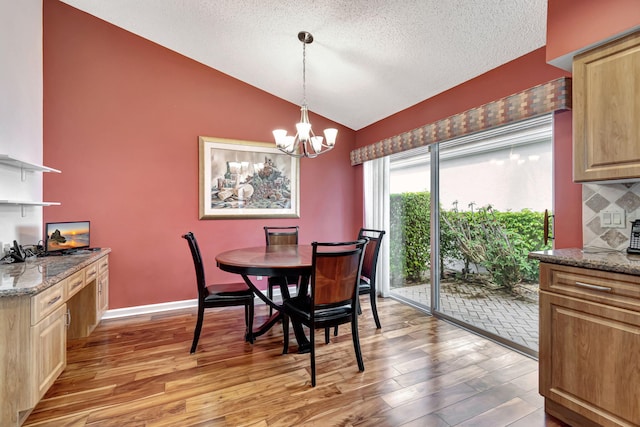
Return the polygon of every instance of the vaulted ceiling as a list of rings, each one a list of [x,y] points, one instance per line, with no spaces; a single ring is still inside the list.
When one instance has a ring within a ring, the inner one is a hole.
[[[320,0],[314,1],[272,0],[63,0],[61,1],[295,104],[302,103],[302,43],[296,38],[299,31],[309,31],[316,40],[306,48],[306,98],[310,110],[352,129],[357,130],[446,90],[545,45],[547,0]]]

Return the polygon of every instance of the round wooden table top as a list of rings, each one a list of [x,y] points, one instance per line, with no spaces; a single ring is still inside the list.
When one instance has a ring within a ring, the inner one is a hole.
[[[216,260],[218,267],[224,271],[248,275],[305,275],[310,273],[312,265],[312,245],[276,245],[268,246],[264,245],[255,247],[241,248],[223,252],[216,256]]]

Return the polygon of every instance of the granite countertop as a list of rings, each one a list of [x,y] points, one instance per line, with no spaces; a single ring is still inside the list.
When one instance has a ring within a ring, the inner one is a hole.
[[[80,251],[74,254],[58,256],[38,257],[31,257],[22,263],[0,264],[0,298],[36,294],[42,291],[94,262],[112,251],[109,247],[95,251]]]
[[[640,255],[634,255],[624,252],[601,249],[593,249],[587,248],[583,249],[575,248],[569,249],[562,249],[539,251],[529,253],[529,258],[538,260],[542,262],[594,269],[598,270],[621,273],[636,275],[640,275]]]

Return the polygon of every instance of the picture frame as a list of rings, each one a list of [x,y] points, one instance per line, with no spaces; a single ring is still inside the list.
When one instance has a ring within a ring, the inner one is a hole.
[[[299,159],[281,152],[271,143],[237,140],[203,136],[199,136],[199,219],[287,218],[299,218]]]

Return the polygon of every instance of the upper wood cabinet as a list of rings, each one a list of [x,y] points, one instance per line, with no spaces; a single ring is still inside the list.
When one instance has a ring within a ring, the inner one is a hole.
[[[574,57],[573,68],[573,127],[574,181],[640,180],[640,31]]]

